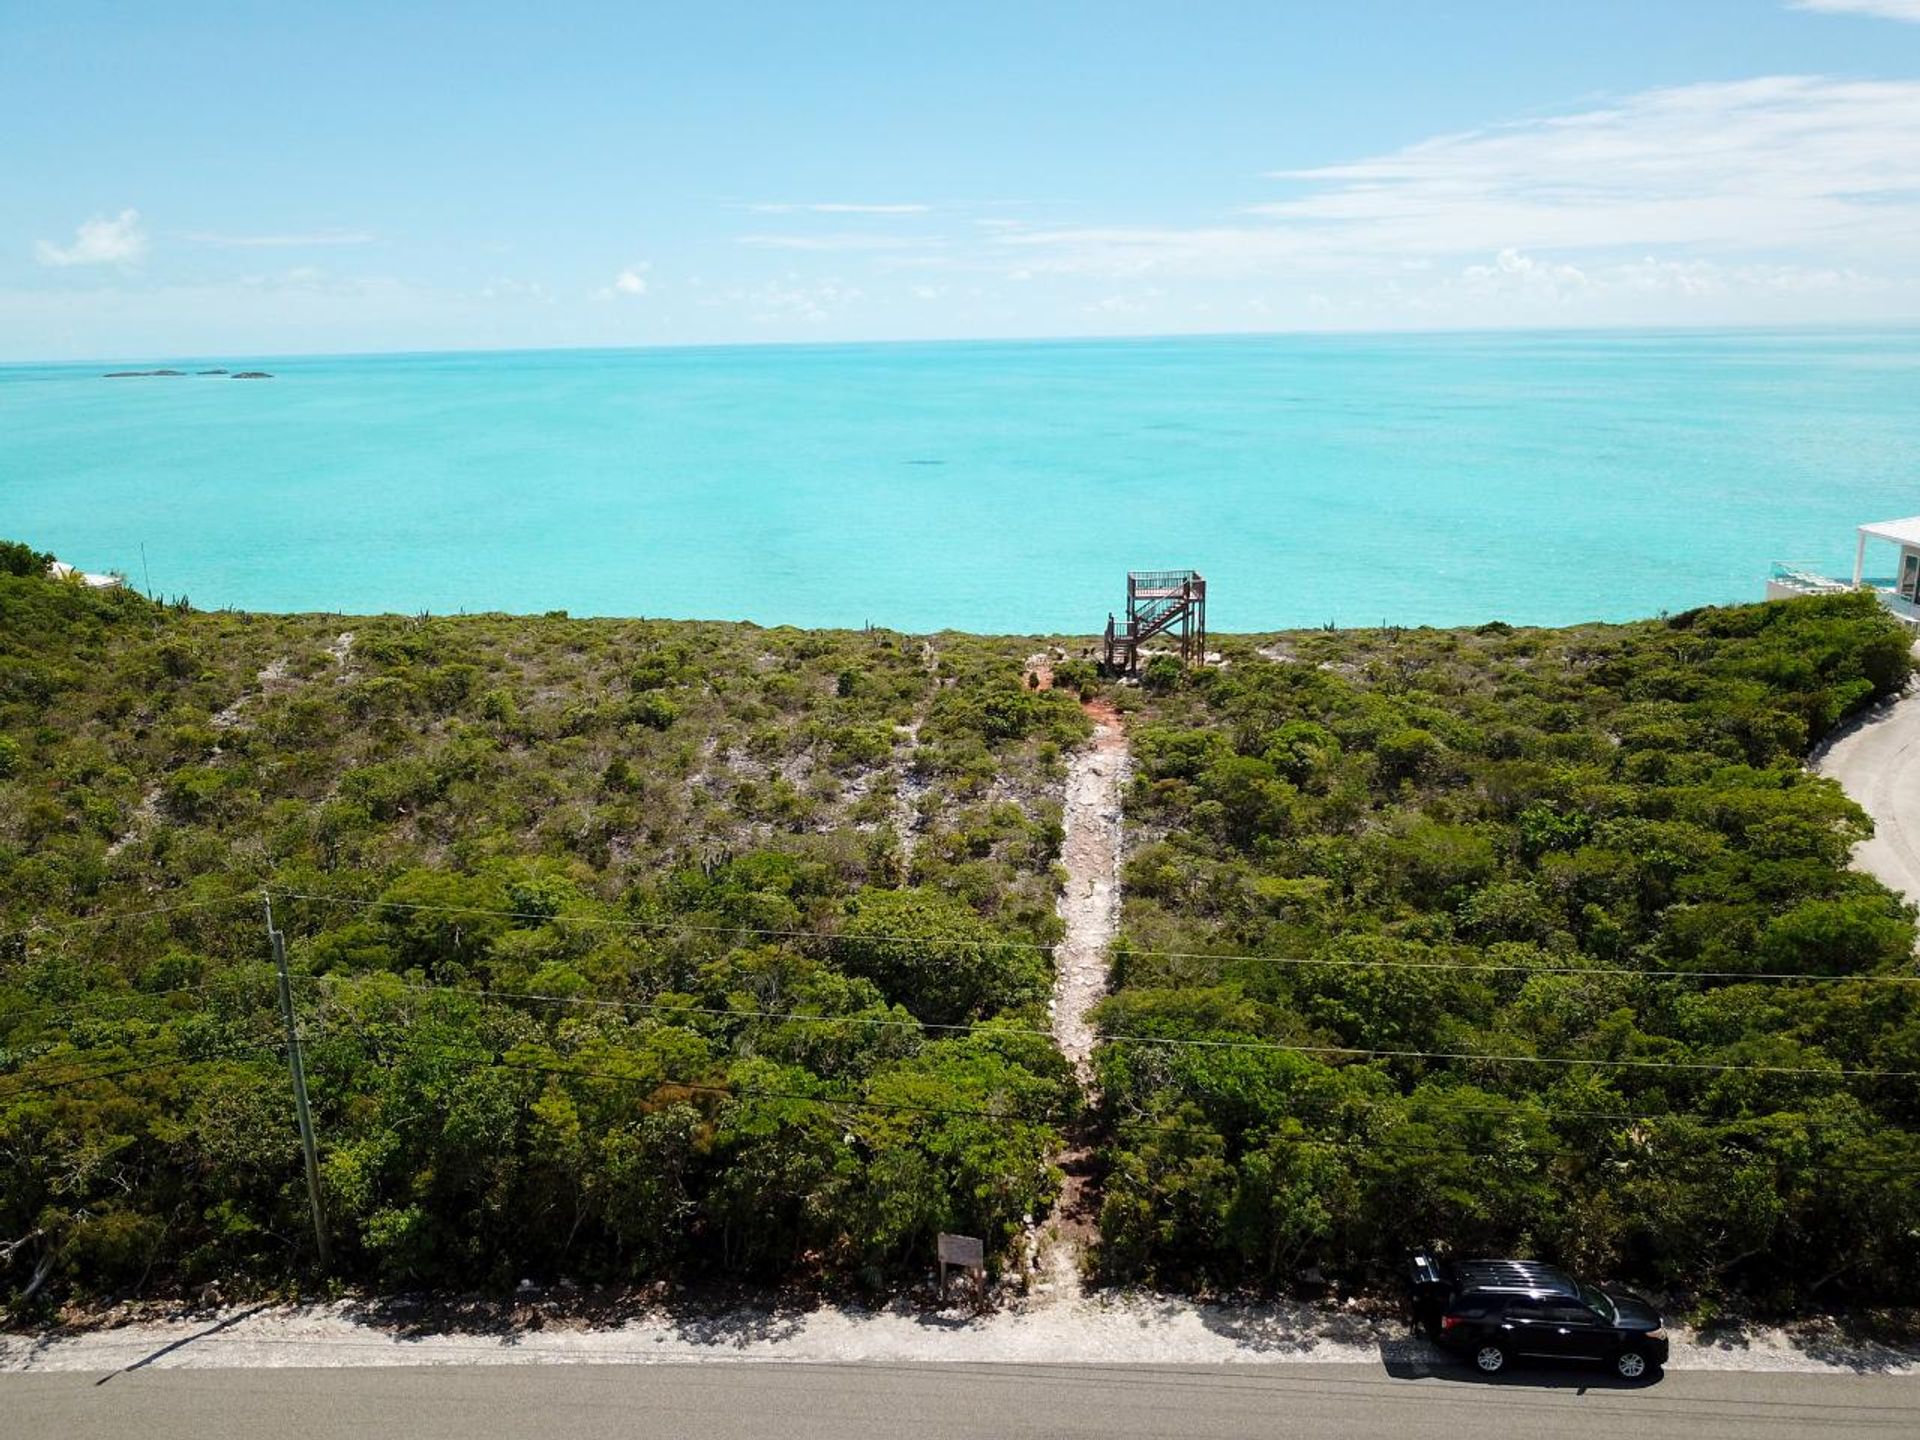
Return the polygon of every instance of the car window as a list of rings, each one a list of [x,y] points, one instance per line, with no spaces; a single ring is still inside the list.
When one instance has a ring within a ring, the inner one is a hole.
[[[1547,1318],[1556,1323],[1569,1324],[1594,1324],[1601,1318],[1587,1306],[1573,1301],[1560,1301],[1547,1306]]]
[[[1543,1308],[1539,1302],[1526,1298],[1514,1298],[1507,1302],[1506,1311],[1507,1317],[1514,1320],[1539,1321],[1543,1316]]]
[[[1580,1299],[1609,1325],[1617,1321],[1617,1309],[1604,1293],[1589,1285],[1580,1284]]]

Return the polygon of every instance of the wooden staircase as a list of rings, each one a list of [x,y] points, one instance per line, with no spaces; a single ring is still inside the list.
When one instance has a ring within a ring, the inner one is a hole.
[[[1143,644],[1158,635],[1177,633],[1181,660],[1186,665],[1205,663],[1206,581],[1196,570],[1170,571],[1128,572],[1125,625],[1110,614],[1105,634],[1104,663],[1107,674],[1137,674]]]

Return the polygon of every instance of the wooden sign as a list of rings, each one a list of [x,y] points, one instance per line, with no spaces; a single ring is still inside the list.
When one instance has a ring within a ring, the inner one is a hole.
[[[938,1249],[941,1298],[944,1302],[948,1294],[950,1271],[959,1270],[972,1278],[976,1306],[984,1306],[986,1299],[986,1282],[983,1241],[977,1237],[941,1233],[938,1237]]]
[[[978,1269],[984,1268],[984,1246],[981,1238],[943,1233],[938,1236],[938,1257],[941,1265]]]

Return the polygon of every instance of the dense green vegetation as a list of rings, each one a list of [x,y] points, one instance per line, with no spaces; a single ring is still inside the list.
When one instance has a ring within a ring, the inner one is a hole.
[[[1734,1289],[1785,1303],[1912,1297],[1920,1275],[1920,987],[1886,978],[1914,975],[1914,918],[1898,899],[1844,862],[1866,819],[1834,786],[1802,769],[1808,750],[1845,715],[1907,682],[1909,637],[1865,595],[1697,612],[1622,628],[1324,633],[1229,645],[1228,664],[1146,694],[1137,720],[1124,934],[1101,1026],[1112,1037],[1097,1054],[1109,1169],[1102,1222],[1108,1276],[1180,1284],[1287,1283],[1301,1266],[1377,1275],[1412,1246],[1546,1254],[1594,1273],[1710,1296]]]
[[[503,1284],[524,1275],[620,1281],[701,1272],[772,1278],[888,1277],[924,1263],[941,1227],[1006,1240],[1054,1195],[1060,1131],[1079,1101],[1044,1031],[1063,750],[1087,731],[1074,700],[1021,685],[1022,643],[718,625],[502,617],[341,619],[195,612],[37,578],[45,560],[24,549],[0,569],[0,1266],[0,1295],[101,1293],[236,1277],[268,1282],[311,1266],[311,1238],[258,892],[278,891],[306,1044],[336,1273],[385,1286]]]
[[[71,1296],[311,1274],[312,1243],[259,895],[274,892],[308,1057],[336,1276],[387,1288],[721,1276],[888,1286],[923,1269],[939,1228],[1008,1241],[1051,1202],[1081,1099],[1046,1033],[1065,752],[1088,733],[1073,692],[1103,691],[1132,713],[1126,904],[1090,1122],[1105,1165],[1100,1265],[1109,1279],[1206,1288],[1288,1285],[1303,1267],[1375,1279],[1411,1245],[1544,1253],[1596,1273],[1712,1297],[1740,1291],[1788,1305],[1910,1296],[1920,1276],[1920,1017],[1912,914],[1844,861],[1865,817],[1801,762],[1841,718],[1907,683],[1908,637],[1863,596],[1714,610],[1631,626],[1304,634],[1227,642],[1226,665],[1189,675],[1160,664],[1133,690],[1061,658],[1053,692],[1021,683],[1032,641],[550,617],[365,618],[207,613],[41,579],[46,556],[0,545],[0,1296]]]

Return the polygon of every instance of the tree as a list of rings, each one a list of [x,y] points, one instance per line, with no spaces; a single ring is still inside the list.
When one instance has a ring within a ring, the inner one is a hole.
[[[852,973],[872,979],[890,999],[900,1002],[927,1024],[949,1024],[978,1018],[1037,999],[1045,993],[1048,970],[1044,952],[1006,942],[967,906],[939,892],[919,887],[899,890],[863,889],[848,902],[847,917],[834,947],[836,961]]]
[[[0,540],[0,574],[21,577],[40,577],[46,574],[54,559],[51,554],[36,551],[26,544],[16,541]]]

